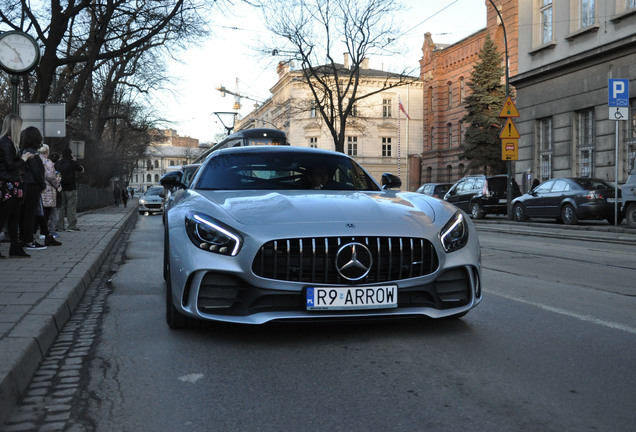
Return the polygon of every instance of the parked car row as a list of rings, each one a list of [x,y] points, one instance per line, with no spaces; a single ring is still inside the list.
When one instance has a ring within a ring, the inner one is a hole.
[[[535,218],[551,218],[568,225],[577,224],[579,220],[606,220],[613,225],[616,218],[619,224],[625,216],[621,211],[615,219],[615,200],[621,201],[621,190],[616,198],[614,185],[603,180],[594,178],[568,178],[551,179],[543,182],[525,194],[521,194],[518,184],[512,179],[512,199],[511,206],[513,219],[520,222]],[[507,196],[506,175],[487,176],[483,175],[469,175],[452,184],[446,193],[442,195],[434,192],[438,185],[446,186],[448,184],[429,183],[422,185],[417,192],[437,197],[455,205],[475,219],[481,219],[488,214],[507,215]]]

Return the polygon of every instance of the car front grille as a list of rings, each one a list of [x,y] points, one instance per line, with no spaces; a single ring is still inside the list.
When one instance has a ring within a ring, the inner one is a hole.
[[[298,282],[331,284],[376,283],[401,280],[430,274],[437,270],[439,263],[436,250],[428,239],[405,237],[321,237],[319,238],[295,238],[270,241],[261,247],[252,264],[252,271],[258,276],[270,279]],[[359,280],[351,281],[341,277],[336,268],[336,256],[342,246],[354,242],[362,244],[369,249],[373,263],[367,276]]]

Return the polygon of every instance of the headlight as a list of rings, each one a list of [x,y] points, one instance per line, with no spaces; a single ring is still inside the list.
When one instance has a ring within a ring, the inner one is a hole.
[[[146,204],[147,202],[146,200],[142,198],[142,199],[139,200],[139,203],[142,204]]]
[[[457,211],[446,224],[440,233],[440,240],[445,251],[450,253],[462,248],[467,244],[469,235],[468,231],[468,227],[464,217],[461,211]]]
[[[242,243],[242,239],[239,235],[232,232],[221,224],[208,216],[197,213],[189,213],[185,218],[186,230],[190,239],[198,248],[215,253],[225,255],[234,256],[238,253]]]

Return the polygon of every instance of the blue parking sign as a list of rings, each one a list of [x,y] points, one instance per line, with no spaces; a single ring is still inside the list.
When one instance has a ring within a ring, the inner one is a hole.
[[[609,79],[608,93],[609,95],[609,107],[629,107],[629,79]]]

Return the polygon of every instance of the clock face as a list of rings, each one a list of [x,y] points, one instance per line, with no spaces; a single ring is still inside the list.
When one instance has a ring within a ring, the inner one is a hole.
[[[0,67],[8,72],[17,74],[28,72],[36,66],[39,59],[39,48],[35,40],[25,33],[13,31],[11,31],[0,34]]]

